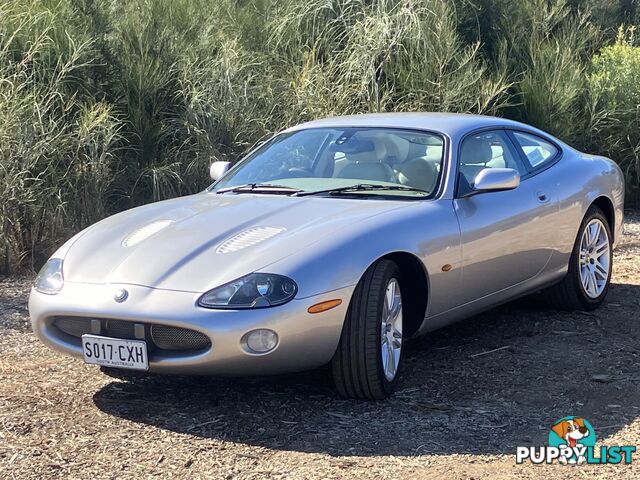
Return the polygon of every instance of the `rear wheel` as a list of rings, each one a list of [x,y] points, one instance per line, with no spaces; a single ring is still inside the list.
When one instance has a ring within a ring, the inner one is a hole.
[[[403,310],[399,268],[393,261],[381,260],[367,270],[355,289],[345,320],[339,345],[332,361],[332,373],[337,389],[342,396],[363,399],[383,399],[391,394],[400,373],[403,350]]]
[[[552,307],[571,310],[593,310],[602,304],[607,294],[610,282],[613,260],[612,254],[611,231],[606,217],[599,208],[592,206],[588,211],[581,225],[570,260],[568,272],[565,278],[560,283],[548,289],[548,300]]]

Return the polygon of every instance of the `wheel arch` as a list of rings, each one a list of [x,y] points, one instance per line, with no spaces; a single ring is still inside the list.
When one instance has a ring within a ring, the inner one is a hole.
[[[595,206],[599,208],[604,214],[608,222],[612,237],[611,241],[614,243],[616,239],[615,238],[615,219],[615,210],[613,202],[605,195],[601,195],[592,202],[590,206]]]
[[[428,301],[429,291],[429,278],[428,273],[422,261],[414,254],[402,251],[397,251],[386,254],[375,261],[372,265],[381,260],[385,259],[390,260],[397,264],[401,273],[401,284],[402,292],[404,296],[403,307],[405,318],[404,332],[407,338],[411,337],[417,332],[424,321]]]

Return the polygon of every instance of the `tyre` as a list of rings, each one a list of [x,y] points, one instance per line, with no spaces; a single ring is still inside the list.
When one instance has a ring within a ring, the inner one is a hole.
[[[385,398],[391,394],[398,379],[401,368],[403,351],[403,318],[401,277],[399,268],[394,262],[387,260],[380,260],[367,270],[356,287],[346,316],[339,344],[331,363],[333,378],[338,392],[345,397],[376,400]]]
[[[570,310],[593,310],[602,304],[608,292],[613,262],[611,235],[611,231],[608,221],[603,213],[598,207],[592,206],[587,212],[580,227],[570,260],[567,274],[561,282],[547,290],[547,301],[554,308]]]

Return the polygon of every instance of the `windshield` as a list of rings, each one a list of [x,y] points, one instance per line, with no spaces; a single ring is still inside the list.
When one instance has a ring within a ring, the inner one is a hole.
[[[361,188],[348,192],[353,195],[387,195],[430,197],[436,190],[442,169],[443,153],[443,138],[435,133],[388,128],[319,128],[296,131],[278,135],[244,159],[226,175],[211,187],[211,191],[227,190],[246,185],[272,185],[300,192],[316,192],[365,184],[385,187],[380,189]],[[261,191],[268,193],[268,189]]]

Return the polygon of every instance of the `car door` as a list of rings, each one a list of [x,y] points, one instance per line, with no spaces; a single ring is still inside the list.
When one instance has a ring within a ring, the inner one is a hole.
[[[460,298],[462,304],[487,296],[531,279],[544,269],[552,254],[553,220],[556,214],[558,201],[553,185],[547,185],[541,176],[531,175],[531,170],[524,156],[512,140],[511,134],[500,129],[472,133],[464,138],[458,154],[458,182],[454,207],[460,225],[462,254],[462,272]],[[521,184],[513,190],[470,194],[475,176],[485,168],[514,168],[521,174]]]

